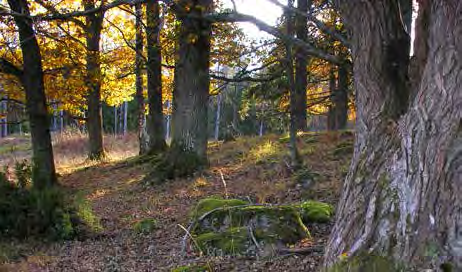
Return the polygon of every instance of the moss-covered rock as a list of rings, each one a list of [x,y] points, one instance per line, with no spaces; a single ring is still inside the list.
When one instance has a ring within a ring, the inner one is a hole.
[[[191,231],[195,240],[195,245],[201,251],[207,254],[214,255],[230,254],[231,255],[257,255],[262,248],[267,248],[271,245],[278,245],[293,244],[311,235],[302,220],[302,209],[305,217],[313,221],[320,222],[326,219],[326,211],[330,211],[328,205],[317,205],[314,202],[305,204],[306,212],[301,206],[301,204],[276,206],[266,205],[252,205],[245,201],[237,199],[231,199],[227,200],[214,198],[201,200],[192,213],[192,218],[195,223]],[[309,211],[311,207],[315,211]]]
[[[238,199],[231,199],[209,198],[205,198],[207,199],[203,199],[198,203],[193,211],[192,216],[195,219],[197,219],[206,213],[218,208],[222,208],[247,205],[250,204],[246,201]]]
[[[305,201],[299,205],[301,217],[304,223],[323,223],[327,222],[333,217],[334,209],[332,205],[326,203],[315,201]]]

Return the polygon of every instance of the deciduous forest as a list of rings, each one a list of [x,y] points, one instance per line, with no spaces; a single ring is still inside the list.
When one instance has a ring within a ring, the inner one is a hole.
[[[462,271],[462,2],[458,0],[0,0],[0,271],[169,271],[174,272],[227,271]]]

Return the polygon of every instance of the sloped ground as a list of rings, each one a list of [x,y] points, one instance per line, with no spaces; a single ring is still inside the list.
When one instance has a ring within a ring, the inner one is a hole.
[[[131,160],[103,164],[85,168],[64,175],[60,181],[69,191],[69,197],[82,196],[88,201],[101,226],[101,230],[79,240],[54,243],[42,243],[35,241],[22,242],[12,241],[0,243],[0,263],[2,247],[10,252],[8,264],[0,265],[0,271],[169,271],[177,266],[191,264],[205,264],[216,271],[317,271],[322,261],[323,251],[332,223],[307,226],[313,236],[312,240],[293,246],[295,251],[303,251],[301,255],[291,253],[273,258],[263,259],[220,257],[204,257],[188,251],[185,258],[181,257],[181,242],[185,233],[180,226],[188,227],[188,213],[201,198],[213,196],[245,198],[257,203],[291,203],[309,199],[324,201],[336,205],[340,191],[343,177],[350,164],[352,133],[304,134],[299,136],[299,147],[305,163],[303,177],[314,177],[315,182],[311,184],[297,182],[294,176],[301,176],[300,172],[294,174],[288,166],[287,140],[274,135],[261,138],[242,138],[235,142],[210,144],[210,168],[195,177],[173,181],[160,185],[146,185],[144,178],[150,167],[150,163],[138,164]],[[134,231],[134,225],[141,220],[150,218],[157,219],[158,228],[147,234],[140,234]]]

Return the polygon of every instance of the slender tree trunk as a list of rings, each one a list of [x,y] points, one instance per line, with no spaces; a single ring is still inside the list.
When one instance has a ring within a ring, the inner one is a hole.
[[[124,112],[123,123],[123,134],[126,135],[127,135],[128,131],[128,103],[126,100],[123,105]]]
[[[331,66],[329,73],[329,91],[331,103],[328,108],[327,119],[327,130],[331,131],[335,131],[337,129],[336,118],[336,98],[337,92],[336,94],[337,84],[335,70],[333,66]]]
[[[164,123],[162,97],[162,90],[161,71],[162,73],[161,60],[160,30],[161,25],[160,16],[160,7],[157,0],[148,0],[146,4],[147,27],[146,31],[147,39],[147,79],[148,99],[149,113],[147,117],[148,147],[148,153],[157,153],[165,150],[166,146],[164,135]]]
[[[167,113],[168,111],[166,118],[167,119],[166,124],[166,132],[165,139],[170,139],[171,117],[171,104],[170,100],[167,100]]]
[[[218,94],[217,97],[217,108],[215,122],[215,128],[214,135],[215,141],[218,141],[219,139],[219,130],[220,126],[221,108],[221,94]]]
[[[286,42],[286,64],[285,62],[286,70],[286,75],[288,79],[288,84],[290,96],[290,126],[289,130],[290,138],[290,152],[291,164],[294,169],[298,168],[300,165],[300,157],[298,152],[297,143],[297,133],[296,102],[297,104],[296,95],[296,87],[294,77],[293,60],[292,49],[292,45]],[[293,34],[293,15],[291,11],[287,10],[286,15],[287,35],[292,36]],[[293,8],[293,0],[288,0],[288,6]],[[306,101],[306,94],[305,99]],[[306,119],[306,113],[305,116]]]
[[[344,185],[343,194],[337,210],[337,219],[326,251],[326,262],[330,264],[336,261],[341,254],[352,256],[364,253],[388,256],[398,263],[426,268],[438,269],[438,265],[451,266],[455,272],[462,268],[462,95],[461,89],[462,59],[461,35],[462,31],[462,3],[458,0],[428,0],[429,6],[420,6],[419,12],[430,12],[427,44],[429,48],[420,82],[411,86],[418,86],[411,97],[406,89],[409,38],[404,29],[395,1],[339,1],[342,16],[352,35],[351,39],[355,78],[357,117],[357,130],[354,157]],[[408,96],[412,98],[409,102],[410,106],[406,108]],[[416,40],[426,37],[417,35]]]
[[[179,3],[183,10],[177,15],[181,23],[181,27],[179,35],[179,41],[178,60],[175,67],[173,101],[173,112],[172,147],[175,151],[180,153],[184,152],[195,153],[200,161],[206,161],[207,157],[207,114],[209,94],[209,87],[210,79],[209,72],[210,52],[211,24],[200,18],[203,14],[211,9],[212,4],[212,0],[198,0],[190,1],[183,0]]]
[[[135,4],[135,47],[136,52],[135,59],[135,78],[136,76],[135,84],[136,92],[135,96],[137,108],[136,107],[137,120],[137,124],[139,144],[139,154],[142,155],[148,153],[148,140],[145,133],[146,125],[144,122],[145,118],[145,101],[143,91],[143,72],[142,74],[143,60],[144,41],[143,32],[143,27],[142,23],[143,19],[143,11],[141,2],[140,3]]]
[[[296,130],[307,131],[307,98],[306,94],[307,82],[307,74],[308,56],[302,49],[297,49],[295,53],[295,65],[296,69],[295,76],[295,107],[294,111],[296,126]],[[296,34],[298,39],[305,41],[307,41],[308,27],[307,17],[297,13],[295,17],[296,21]],[[297,8],[300,12],[307,13],[311,6],[311,0],[297,0]]]
[[[40,50],[33,27],[33,21],[27,17],[15,16],[14,20],[18,29],[21,49],[23,57],[23,66],[22,83],[24,87],[26,95],[26,108],[29,116],[33,154],[32,159],[33,167],[32,172],[33,186],[38,189],[44,189],[54,185],[57,181],[55,170],[50,132],[50,128],[44,88],[42,63]],[[9,0],[8,2],[12,11],[29,16],[29,8],[26,0]]]
[[[99,13],[93,13],[86,16],[86,51],[86,83],[88,90],[87,104],[88,108],[87,122],[87,126],[89,138],[89,158],[92,160],[102,160],[105,156],[103,141],[102,113],[101,98],[101,82],[102,78],[100,63],[100,40],[104,13],[97,12]],[[95,8],[94,0],[85,0],[84,2],[85,10],[90,10]]]

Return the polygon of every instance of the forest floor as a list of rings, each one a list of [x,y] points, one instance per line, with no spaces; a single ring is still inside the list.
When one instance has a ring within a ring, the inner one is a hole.
[[[311,185],[299,184],[288,166],[287,139],[274,135],[257,138],[240,138],[236,141],[224,143],[211,143],[209,147],[210,168],[194,177],[176,180],[157,185],[147,185],[145,178],[151,167],[149,163],[138,163],[135,158],[136,146],[132,144],[136,136],[124,137],[112,142],[113,154],[112,159],[96,165],[87,163],[78,156],[70,160],[61,157],[72,152],[66,146],[78,145],[77,142],[67,144],[64,138],[55,142],[57,160],[63,160],[58,165],[61,183],[72,199],[85,203],[87,217],[93,220],[98,230],[94,234],[71,241],[47,242],[33,240],[23,241],[0,241],[0,271],[169,271],[176,267],[191,264],[205,264],[216,271],[317,271],[322,262],[323,250],[333,223],[307,225],[313,237],[309,245],[322,250],[315,250],[307,255],[289,255],[257,259],[238,257],[208,257],[189,252],[185,258],[181,258],[181,242],[185,233],[182,228],[188,226],[188,215],[200,199],[212,196],[243,198],[249,199],[256,203],[295,203],[310,199],[322,201],[336,205],[344,178],[351,158],[353,137],[351,132],[333,133],[306,133],[299,136],[298,141],[305,168],[316,181]],[[149,233],[141,234],[133,229],[136,223],[144,219],[156,219],[158,228]],[[27,157],[26,145],[23,141],[14,145],[21,147],[14,159]],[[4,153],[0,149],[0,163],[4,165],[8,160],[6,144],[2,142]],[[81,152],[82,148],[77,147],[75,152]]]

